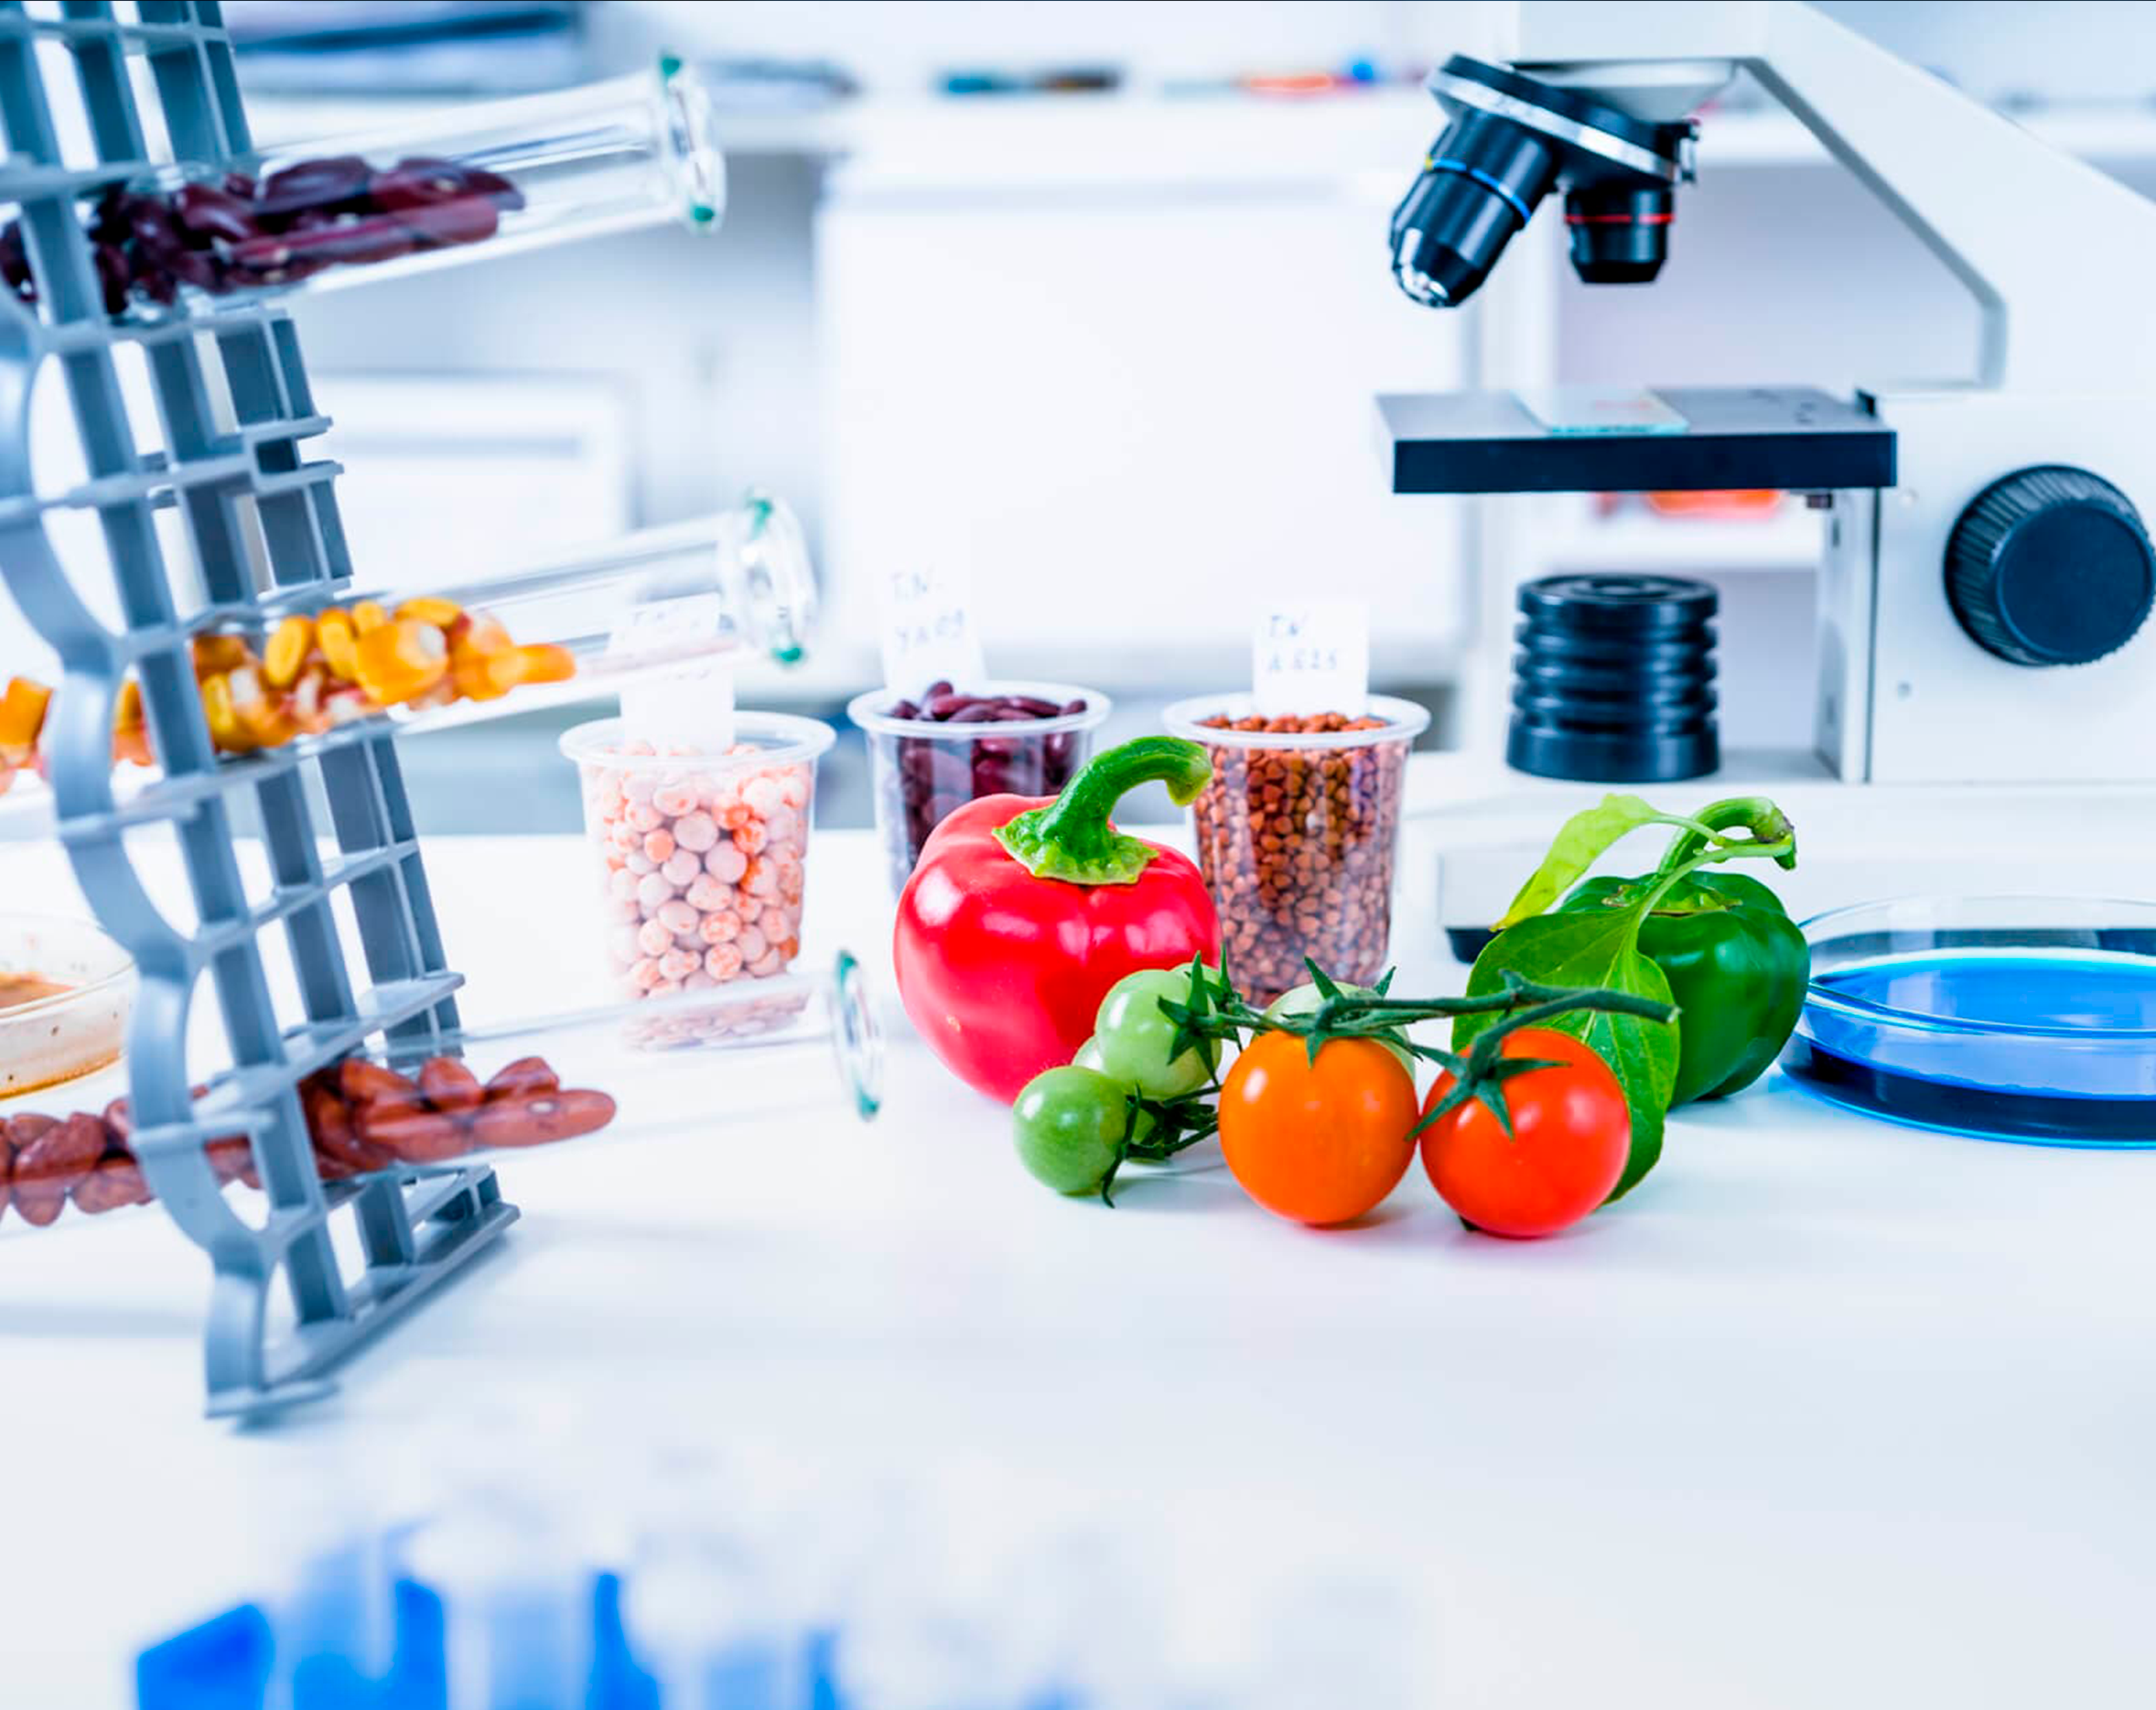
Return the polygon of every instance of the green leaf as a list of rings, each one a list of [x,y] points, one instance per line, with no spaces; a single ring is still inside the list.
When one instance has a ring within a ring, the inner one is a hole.
[[[1670,1003],[1671,990],[1660,968],[1637,949],[1635,911],[1536,915],[1501,932],[1476,960],[1466,989],[1469,996],[1492,995],[1506,991],[1507,973],[1553,986],[1604,987]],[[1631,1128],[1630,1156],[1612,1199],[1623,1196],[1651,1169],[1661,1154],[1664,1119],[1676,1081],[1679,1055],[1679,1024],[1601,1011],[1579,1010],[1553,1018],[1542,1024],[1581,1038],[1609,1063],[1626,1096]],[[1497,1017],[1463,1014],[1454,1020],[1453,1049],[1461,1051]]]
[[[1625,835],[1646,824],[1661,822],[1666,818],[1639,796],[1612,793],[1596,806],[1577,813],[1561,827],[1540,865],[1530,876],[1497,925],[1499,932],[1544,911],[1584,876],[1602,855]]]

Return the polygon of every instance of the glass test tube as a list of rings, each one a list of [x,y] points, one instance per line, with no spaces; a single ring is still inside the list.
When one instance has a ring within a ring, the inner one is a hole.
[[[724,212],[725,175],[709,94],[694,72],[667,55],[656,70],[542,95],[465,105],[398,130],[259,153],[220,167],[181,165],[105,190],[85,205],[85,219],[106,311],[150,321],[162,318],[186,297],[219,304],[258,300],[302,288],[321,290],[563,240],[676,220],[694,229],[715,229]],[[40,300],[37,269],[18,223],[0,231],[0,275],[25,304]]]

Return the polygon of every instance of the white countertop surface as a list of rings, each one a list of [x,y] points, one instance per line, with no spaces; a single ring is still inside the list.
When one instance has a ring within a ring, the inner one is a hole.
[[[501,1178],[525,1214],[495,1254],[362,1358],[332,1402],[252,1430],[203,1421],[198,1354],[205,1261],[155,1212],[0,1236],[0,1404],[9,1452],[0,1521],[0,1702],[28,1710],[119,1710],[134,1648],[254,1591],[293,1487],[347,1486],[390,1453],[471,1456],[454,1438],[473,1404],[558,1391],[597,1415],[670,1416],[822,1455],[964,1451],[1098,1488],[1098,1507],[1139,1537],[1205,1508],[1275,1548],[1363,1535],[1414,1564],[1435,1605],[1424,1650],[1437,1703],[1481,1706],[2088,1705],[2137,1701],[2156,1656],[2148,1612],[2156,1158],[1969,1143],[1866,1121],[1811,1101],[1778,1076],[1725,1105],[1677,1115],[1661,1168],[1630,1199],[1556,1240],[1514,1245],[1466,1235],[1415,1171],[1364,1227],[1312,1233],[1270,1219],[1219,1172],[1132,1180],[1113,1212],[1043,1191],[1010,1158],[1004,1113],[945,1077],[888,1002],[887,1107],[878,1123],[776,1122],[516,1158]],[[468,1019],[571,1006],[586,947],[557,936],[587,895],[580,842],[538,838],[435,840],[428,855],[453,955],[474,973]],[[811,851],[808,955],[846,944],[884,967],[889,905],[868,833],[819,833]],[[1433,923],[1430,853],[1447,829],[1442,815],[1409,822],[1394,943],[1403,991],[1457,984]],[[1865,811],[1822,809],[1808,825],[1816,867],[1851,886],[1891,884]],[[0,888],[13,906],[77,906],[56,850],[0,850]]]

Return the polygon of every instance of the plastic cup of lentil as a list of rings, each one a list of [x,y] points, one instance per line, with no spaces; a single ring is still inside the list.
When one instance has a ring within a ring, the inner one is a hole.
[[[1421,706],[1394,697],[1370,696],[1360,717],[1333,713],[1267,718],[1256,716],[1246,695],[1202,696],[1174,703],[1163,715],[1168,732],[1207,747],[1214,775],[1193,807],[1197,859],[1219,914],[1229,968],[1246,996],[1262,1004],[1306,980],[1306,956],[1337,980],[1367,985],[1386,966],[1396,851],[1409,751],[1430,720]]]
[[[1048,797],[1057,793],[1089,756],[1092,733],[1108,716],[1112,702],[1098,691],[1053,682],[996,680],[963,692],[937,683],[915,701],[880,688],[858,695],[849,706],[849,717],[867,736],[879,844],[895,895],[902,891],[932,831],[957,808],[983,796],[1002,793]]]
[[[836,740],[834,728],[812,718],[743,712],[736,719],[735,742],[722,751],[665,750],[629,738],[619,718],[582,724],[562,734],[559,746],[580,771],[586,830],[595,859],[608,964],[618,989],[626,997],[664,996],[783,972],[798,952],[803,902],[804,863],[817,760]]]

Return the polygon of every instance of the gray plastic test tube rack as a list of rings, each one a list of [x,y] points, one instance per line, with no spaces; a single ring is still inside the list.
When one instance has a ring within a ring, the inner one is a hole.
[[[121,325],[106,315],[80,210],[85,194],[151,170],[130,59],[140,58],[177,160],[220,164],[251,146],[218,5],[142,0],[132,22],[95,0],[30,11],[0,3],[0,108],[8,150],[0,175],[0,217],[21,218],[37,291],[34,311],[0,290],[0,567],[11,595],[62,656],[64,676],[46,726],[59,835],[99,921],[136,959],[141,984],[127,1041],[135,1150],[157,1198],[215,1267],[204,1356],[211,1414],[249,1414],[327,1394],[330,1369],[486,1245],[516,1216],[485,1167],[408,1171],[325,1186],[318,1179],[295,1085],[376,1035],[417,1052],[456,1024],[454,990],[388,721],[367,721],[243,758],[218,757],[208,733],[191,665],[192,637],[320,606],[350,580],[330,460],[304,461],[300,442],[322,434],[291,323],[275,308],[194,306],[147,328]],[[44,362],[59,364],[89,474],[83,485],[40,497],[30,467],[29,399]],[[92,616],[55,555],[46,519],[61,511],[95,514],[125,626],[116,633]],[[116,695],[132,665],[164,776],[121,806],[114,795],[110,738]],[[181,851],[199,925],[179,932],[146,895],[125,840],[141,827],[168,827]],[[215,992],[234,1066],[196,1098],[189,1090],[185,1042],[192,999],[205,978]],[[210,1138],[248,1136],[269,1209],[257,1229],[226,1203],[203,1148]],[[253,798],[274,883],[266,901],[249,898],[232,840],[234,807]],[[182,611],[155,521],[167,508],[180,517],[208,603]],[[141,445],[121,391],[120,359],[146,367],[162,447]],[[264,971],[262,934],[285,934],[304,1014],[280,1016]],[[96,163],[69,166],[56,137],[55,107],[79,95]],[[342,955],[331,901],[347,891],[368,977],[359,983]],[[324,783],[338,855],[324,860],[305,785],[311,768]],[[332,1246],[331,1219],[355,1218],[362,1268],[347,1276]],[[272,1329],[271,1291],[280,1271],[290,1291],[291,1327]]]

